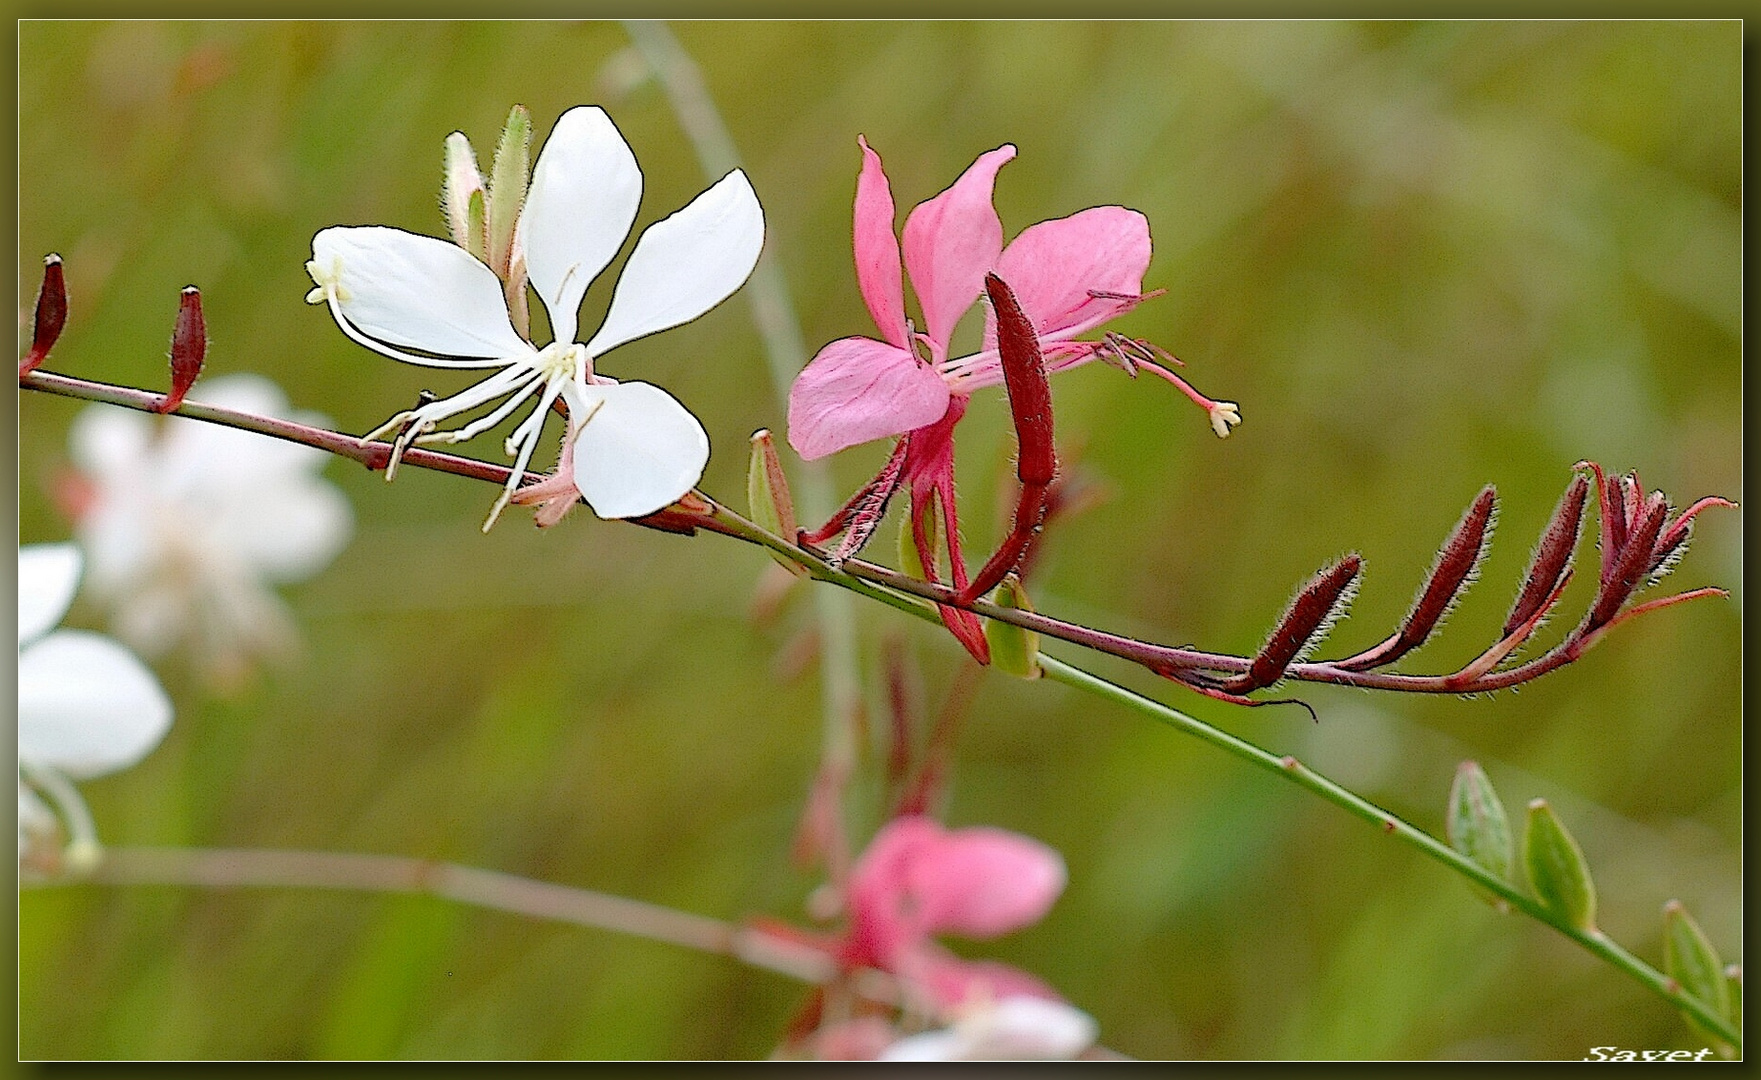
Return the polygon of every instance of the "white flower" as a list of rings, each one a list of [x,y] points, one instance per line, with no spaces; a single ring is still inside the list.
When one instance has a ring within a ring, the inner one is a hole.
[[[329,456],[320,450],[217,425],[181,418],[158,421],[139,413],[96,404],[77,416],[70,435],[72,454],[85,483],[71,498],[77,537],[89,560],[89,583],[98,600],[111,609],[111,630],[144,654],[155,655],[188,640],[197,659],[223,680],[242,674],[251,656],[285,649],[297,639],[288,613],[269,583],[299,581],[328,565],[352,533],[352,511],[342,492],[319,475]],[[318,417],[292,416],[283,393],[268,379],[242,373],[201,382],[193,394],[203,402],[263,415],[321,421]]]
[[[695,417],[665,391],[643,382],[617,382],[595,371],[597,358],[621,344],[693,320],[716,306],[746,281],[763,243],[763,213],[744,173],[735,169],[681,210],[645,230],[625,265],[603,325],[583,344],[577,342],[577,313],[588,286],[609,263],[629,233],[641,198],[642,174],[628,145],[602,109],[580,106],[562,115],[537,160],[515,238],[532,285],[548,312],[555,342],[540,349],[520,337],[510,319],[502,282],[490,268],[454,243],[384,227],[333,227],[317,233],[308,269],[317,285],[307,299],[326,303],[343,331],[356,342],[395,359],[436,367],[500,369],[468,390],[397,415],[368,438],[402,427],[396,454],[413,442],[457,443],[496,426],[533,395],[539,405],[506,439],[506,451],[517,458],[512,477],[484,527],[489,528],[519,482],[553,403],[559,396],[570,406],[574,478],[578,489],[601,518],[623,518],[653,513],[684,495],[700,478],[708,456],[708,437]],[[436,431],[439,421],[506,397],[494,410],[454,431]]]
[[[1094,1044],[1099,1031],[1093,1018],[1067,1004],[1026,996],[1016,996],[976,1008],[955,1020],[951,1027],[910,1036],[893,1044],[880,1054],[880,1061],[1060,1060],[1073,1058]]]
[[[110,638],[84,631],[64,630],[50,633],[71,603],[82,567],[78,550],[70,544],[21,546],[18,561],[19,635],[18,686],[19,856],[54,833],[55,817],[49,803],[60,809],[72,841],[66,859],[76,867],[89,866],[98,849],[89,811],[70,781],[100,776],[133,765],[159,744],[169,727],[173,708],[152,673],[134,656]]]

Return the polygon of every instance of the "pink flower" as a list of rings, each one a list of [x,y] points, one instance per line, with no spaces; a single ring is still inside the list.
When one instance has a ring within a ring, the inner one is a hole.
[[[1240,417],[1233,403],[1211,401],[1150,359],[1152,347],[1111,334],[1097,342],[1077,338],[1137,306],[1153,248],[1146,218],[1122,206],[1097,207],[1028,227],[1005,249],[1001,222],[991,202],[995,176],[1017,151],[1008,144],[981,155],[948,190],[912,210],[903,230],[903,266],[916,290],[925,326],[918,332],[906,316],[899,243],[893,232],[894,204],[879,156],[859,137],[863,158],[854,208],[854,244],[858,286],[882,338],[846,337],[824,347],[799,375],[789,394],[789,443],[806,459],[815,459],[876,438],[909,433],[942,420],[955,400],[1002,381],[993,317],[987,309],[982,351],[950,359],[948,343],[957,322],[979,298],[986,272],[994,271],[1010,285],[1039,333],[1049,372],[1064,370],[1100,357],[1114,359],[1133,372],[1141,366],[1174,382],[1209,412],[1220,436]]]
[[[948,830],[925,816],[896,818],[881,829],[852,869],[846,890],[851,926],[843,946],[842,960],[850,965],[885,969],[922,989],[942,1008],[1019,996],[1061,1000],[1048,986],[1030,974],[1000,963],[962,960],[933,941],[940,934],[986,939],[999,936],[1039,921],[1062,891],[1067,879],[1063,860],[1056,851],[1030,838],[993,828],[978,827]]]
[[[940,532],[956,590],[969,585],[955,509],[953,432],[975,390],[1003,382],[994,315],[987,307],[981,352],[950,358],[950,339],[957,323],[979,298],[988,272],[1007,282],[1036,332],[1047,372],[1061,371],[1100,357],[1135,375],[1141,368],[1168,380],[1205,408],[1219,437],[1241,420],[1235,403],[1209,400],[1155,360],[1173,358],[1150,344],[1109,332],[1098,341],[1078,338],[1147,299],[1141,290],[1153,247],[1144,215],[1120,206],[1097,207],[1032,226],[1004,248],[1002,225],[991,201],[996,174],[1017,152],[1008,144],[981,155],[950,188],[910,212],[900,242],[893,233],[894,203],[879,157],[859,138],[863,159],[854,208],[854,249],[859,289],[882,337],[845,337],[824,347],[797,377],[789,397],[789,442],[804,459],[815,459],[873,439],[899,435],[900,442],[883,470],[824,526],[803,536],[812,545],[846,533],[831,559],[837,563],[859,551],[877,527],[892,494],[902,484],[909,492],[911,537],[926,581],[939,582],[935,546]],[[943,604],[939,609],[945,624],[981,664],[990,661],[981,623],[970,612]],[[907,272],[917,294],[925,328],[919,332],[906,315],[903,279]]]

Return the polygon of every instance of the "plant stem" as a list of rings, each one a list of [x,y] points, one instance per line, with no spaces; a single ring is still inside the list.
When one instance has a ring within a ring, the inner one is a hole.
[[[1626,950],[1597,928],[1582,930],[1441,841],[1300,763],[1293,757],[1279,757],[1255,745],[1070,664],[1042,655],[1039,662],[1047,677],[1109,699],[1203,741],[1264,770],[1291,781],[1394,836],[1506,901],[1510,906],[1551,927],[1611,965],[1623,971],[1741,1050],[1741,1035],[1729,1021],[1683,991],[1679,985]]]
[[[210,888],[294,887],[428,895],[483,908],[617,932],[735,958],[750,965],[816,985],[838,977],[837,965],[824,952],[751,928],[614,895],[445,862],[397,856],[290,850],[157,848],[107,848],[91,873],[22,878],[21,884],[42,886],[90,883],[113,885],[178,885]]]
[[[712,181],[741,166],[739,151],[695,63],[664,21],[625,20],[622,24],[633,45],[655,75],[698,158],[706,178]],[[823,726],[820,768],[841,779],[853,775],[857,759],[857,733],[860,692],[854,605],[844,592],[820,590],[814,599],[820,635]],[[786,281],[770,249],[766,248],[742,291],[763,344],[770,380],[778,402],[786,411],[788,388],[809,357]],[[817,521],[832,511],[835,501],[829,469],[823,461],[803,462],[797,473],[798,506],[806,519]],[[839,799],[838,835],[832,838],[827,867],[834,882],[840,884],[849,859]]]
[[[1741,1034],[1731,1022],[1685,992],[1674,981],[1625,950],[1598,929],[1580,929],[1438,840],[1289,757],[1280,757],[1192,717],[1043,653],[1039,662],[1048,677],[1114,701],[1286,779],[1376,825],[1506,901],[1510,906],[1559,931],[1594,955],[1626,973],[1741,1051]],[[686,496],[708,508],[671,516],[666,512],[636,523],[660,527],[683,524],[708,529],[779,553],[807,569],[812,577],[934,623],[941,622],[931,603],[946,593],[883,568],[851,561],[835,568],[817,554],[770,533],[726,507],[700,495]],[[314,446],[356,460],[371,468],[383,468],[391,447],[317,428],[185,401],[173,413]],[[20,387],[153,412],[165,395],[86,381],[37,370],[20,376]],[[978,601],[969,610],[1096,649],[1086,635],[1129,641],[1084,628],[1073,636],[1071,624]],[[438,452],[410,449],[402,460],[408,464],[504,485],[510,469]],[[396,891],[416,891],[407,882]]]

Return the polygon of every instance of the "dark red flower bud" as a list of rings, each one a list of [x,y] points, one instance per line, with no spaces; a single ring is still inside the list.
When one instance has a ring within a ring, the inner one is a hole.
[[[1221,688],[1229,693],[1241,694],[1273,684],[1281,678],[1290,664],[1319,642],[1350,602],[1362,564],[1361,556],[1353,552],[1333,565],[1322,570],[1304,586],[1290,604],[1260,652],[1254,657],[1247,672],[1229,680]]]
[[[53,253],[45,257],[45,270],[34,313],[33,340],[31,347],[18,369],[21,376],[42,364],[65,327],[67,315],[67,297],[61,256]]]
[[[1608,623],[1649,573],[1657,542],[1668,508],[1667,501],[1661,492],[1655,492],[1641,504],[1639,514],[1627,536],[1625,546],[1615,553],[1604,552],[1603,557],[1607,564],[1605,580],[1585,621],[1583,631],[1592,631]]]
[[[199,290],[192,285],[182,290],[180,307],[174,329],[170,352],[171,384],[170,391],[155,411],[164,414],[176,410],[201,373],[205,359],[207,340]]]
[[[1508,637],[1531,618],[1556,587],[1569,568],[1581,531],[1584,508],[1587,500],[1589,481],[1579,474],[1559,500],[1549,524],[1537,544],[1522,588],[1504,625],[1502,636]]]

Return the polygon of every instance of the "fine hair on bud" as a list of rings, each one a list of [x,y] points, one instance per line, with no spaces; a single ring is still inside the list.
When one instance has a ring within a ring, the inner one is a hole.
[[[1352,553],[1318,573],[1298,591],[1245,674],[1229,681],[1224,688],[1235,694],[1270,685],[1279,680],[1290,665],[1306,658],[1325,638],[1335,623],[1343,617],[1356,593],[1362,560],[1358,553]]]
[[[1469,586],[1477,580],[1496,527],[1498,509],[1495,488],[1488,484],[1464,512],[1451,534],[1439,550],[1424,584],[1415,599],[1401,630],[1400,643],[1404,652],[1417,648],[1445,621]]]
[[[1612,561],[1611,570],[1585,622],[1585,630],[1593,630],[1607,624],[1636,589],[1650,570],[1657,540],[1668,506],[1661,492],[1656,492],[1643,504],[1623,547]]]
[[[1503,627],[1502,637],[1508,637],[1534,615],[1570,569],[1581,531],[1589,484],[1585,477],[1577,475],[1562,495],[1551,519],[1534,549],[1523,585]]]

